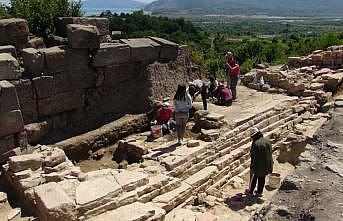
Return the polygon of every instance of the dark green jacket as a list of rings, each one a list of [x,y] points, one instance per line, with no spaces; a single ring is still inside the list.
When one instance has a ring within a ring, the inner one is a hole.
[[[263,137],[262,137],[252,143],[251,152],[250,150],[251,162],[251,169],[254,174],[259,177],[262,177],[271,173],[272,173],[273,169],[273,168],[272,146],[269,140]]]

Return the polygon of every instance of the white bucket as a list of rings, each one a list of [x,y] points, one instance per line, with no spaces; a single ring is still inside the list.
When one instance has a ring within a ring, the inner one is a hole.
[[[274,189],[280,188],[279,187],[281,183],[281,175],[278,173],[273,173],[269,175],[269,181],[268,186]]]
[[[158,138],[162,137],[163,133],[162,132],[162,126],[160,125],[154,125],[156,126],[152,126],[151,129],[152,136],[155,138]]]

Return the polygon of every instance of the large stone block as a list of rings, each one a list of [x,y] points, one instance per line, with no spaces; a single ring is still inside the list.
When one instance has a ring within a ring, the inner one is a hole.
[[[178,53],[179,45],[173,42],[160,38],[155,37],[151,37],[149,38],[161,45],[160,58],[160,59],[171,60],[176,60]]]
[[[7,46],[0,46],[0,53],[6,53],[10,54],[14,57],[16,58],[17,57],[16,48],[14,46],[10,45],[5,45]]]
[[[114,176],[116,180],[122,187],[125,191],[130,191],[135,189],[148,183],[149,181],[147,174],[146,174],[139,172],[129,171],[123,170],[121,170],[116,174]]]
[[[121,39],[121,42],[128,44],[131,50],[131,60],[137,62],[158,60],[161,48],[161,45],[154,41],[148,38],[139,38],[135,39]]]
[[[103,205],[103,203],[114,197],[118,196],[122,191],[120,185],[116,182],[112,176],[108,176],[106,177],[102,177],[95,179],[85,181],[80,183],[76,190],[76,202],[80,207],[84,207],[91,206],[87,209],[91,209],[95,207]]]
[[[22,71],[17,60],[11,55],[7,53],[4,53],[0,54],[0,80],[13,80],[18,79],[21,77]]]
[[[78,49],[99,48],[100,46],[100,37],[99,32],[96,26],[88,25],[69,24],[68,26],[67,24],[67,33],[69,44],[72,48]]]
[[[33,153],[35,154],[29,154],[25,155],[15,156],[9,158],[9,167],[10,171],[15,172],[23,171],[28,169],[35,170],[41,168],[42,162],[42,155],[37,153]]]
[[[35,90],[37,94],[38,99],[42,99],[49,98],[53,95],[53,80],[54,80],[52,76],[40,76],[42,77],[33,78],[33,83]]]
[[[15,86],[7,81],[0,81],[0,113],[8,112],[10,111],[17,110],[19,109],[19,105],[18,98]]]
[[[96,69],[97,81],[97,86],[101,86],[101,85],[113,87],[123,83],[123,82],[128,80],[130,79],[134,79],[136,75],[135,68],[135,64],[131,63],[125,63],[127,64],[116,65],[118,66],[105,67]]]
[[[58,46],[39,50],[45,55],[45,57],[47,68],[47,73],[56,73],[65,71],[76,70],[84,69],[88,67],[89,59],[88,50],[78,49],[71,49],[64,45],[65,46]]]
[[[39,75],[41,74],[44,68],[45,63],[44,56],[41,52],[34,48],[25,48],[27,49],[23,49],[21,54],[22,54],[24,66],[25,70],[29,72],[34,74]]]
[[[56,34],[60,36],[65,37],[67,36],[67,30],[66,25],[71,24],[92,25],[97,27],[101,36],[104,36],[109,34],[109,21],[107,18],[93,17],[60,17],[56,19],[55,26],[56,30]]]
[[[36,204],[39,211],[40,219],[43,221],[59,221],[72,220],[76,220],[76,207],[75,203],[66,193],[60,185],[54,182],[52,182],[34,188],[34,192]]]
[[[55,94],[60,93],[67,92],[72,90],[85,89],[91,87],[95,84],[95,75],[92,69],[87,68],[85,69],[74,71],[68,71],[56,74],[53,77],[53,83],[54,83],[53,87],[53,91]]]
[[[12,19],[6,19],[0,20],[0,43],[1,45],[12,44],[18,46],[20,45],[28,42],[29,30],[28,25],[26,20],[22,19],[14,18],[10,18]]]
[[[98,67],[109,66],[125,63],[126,63],[130,61],[130,48],[127,44],[115,43],[104,43],[100,45],[100,48],[97,52],[94,58],[93,65],[94,67]]]
[[[23,130],[24,129],[24,125],[22,115],[20,110],[14,110],[16,111],[12,111],[0,114],[0,126],[1,124],[0,131],[0,137],[2,137],[17,133]]]
[[[38,105],[39,115],[41,117],[55,114],[80,108],[84,106],[84,91],[80,90],[74,90],[76,91],[72,91],[53,95],[51,98],[49,98],[43,99],[38,101]]]
[[[11,83],[15,86],[18,97],[20,103],[27,101],[35,100],[36,96],[36,95],[35,91],[31,82],[31,80],[27,79],[22,79],[15,81],[11,81]]]
[[[155,211],[158,210],[157,206],[151,206],[154,204],[144,204],[139,202],[135,202],[135,203],[120,207],[117,209],[110,211],[89,219],[89,221],[105,221],[109,220],[122,221],[139,221],[156,220],[154,219],[149,219],[151,218],[155,215]]]

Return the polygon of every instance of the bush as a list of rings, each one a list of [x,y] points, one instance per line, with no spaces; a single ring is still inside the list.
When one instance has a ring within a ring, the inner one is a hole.
[[[11,0],[11,4],[10,11],[11,16],[26,19],[28,22],[30,30],[33,34],[43,37],[46,39],[48,35],[54,33],[54,22],[57,17],[79,16],[83,15],[81,9],[82,5],[81,1],[59,0]]]

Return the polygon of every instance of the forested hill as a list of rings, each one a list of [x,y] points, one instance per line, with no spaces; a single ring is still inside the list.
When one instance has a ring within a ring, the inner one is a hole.
[[[154,14],[168,14],[168,12],[180,12],[194,14],[216,14],[239,15],[251,15],[262,14],[282,16],[318,16],[320,15],[343,16],[343,0],[158,0],[148,5],[145,10],[152,12]]]

